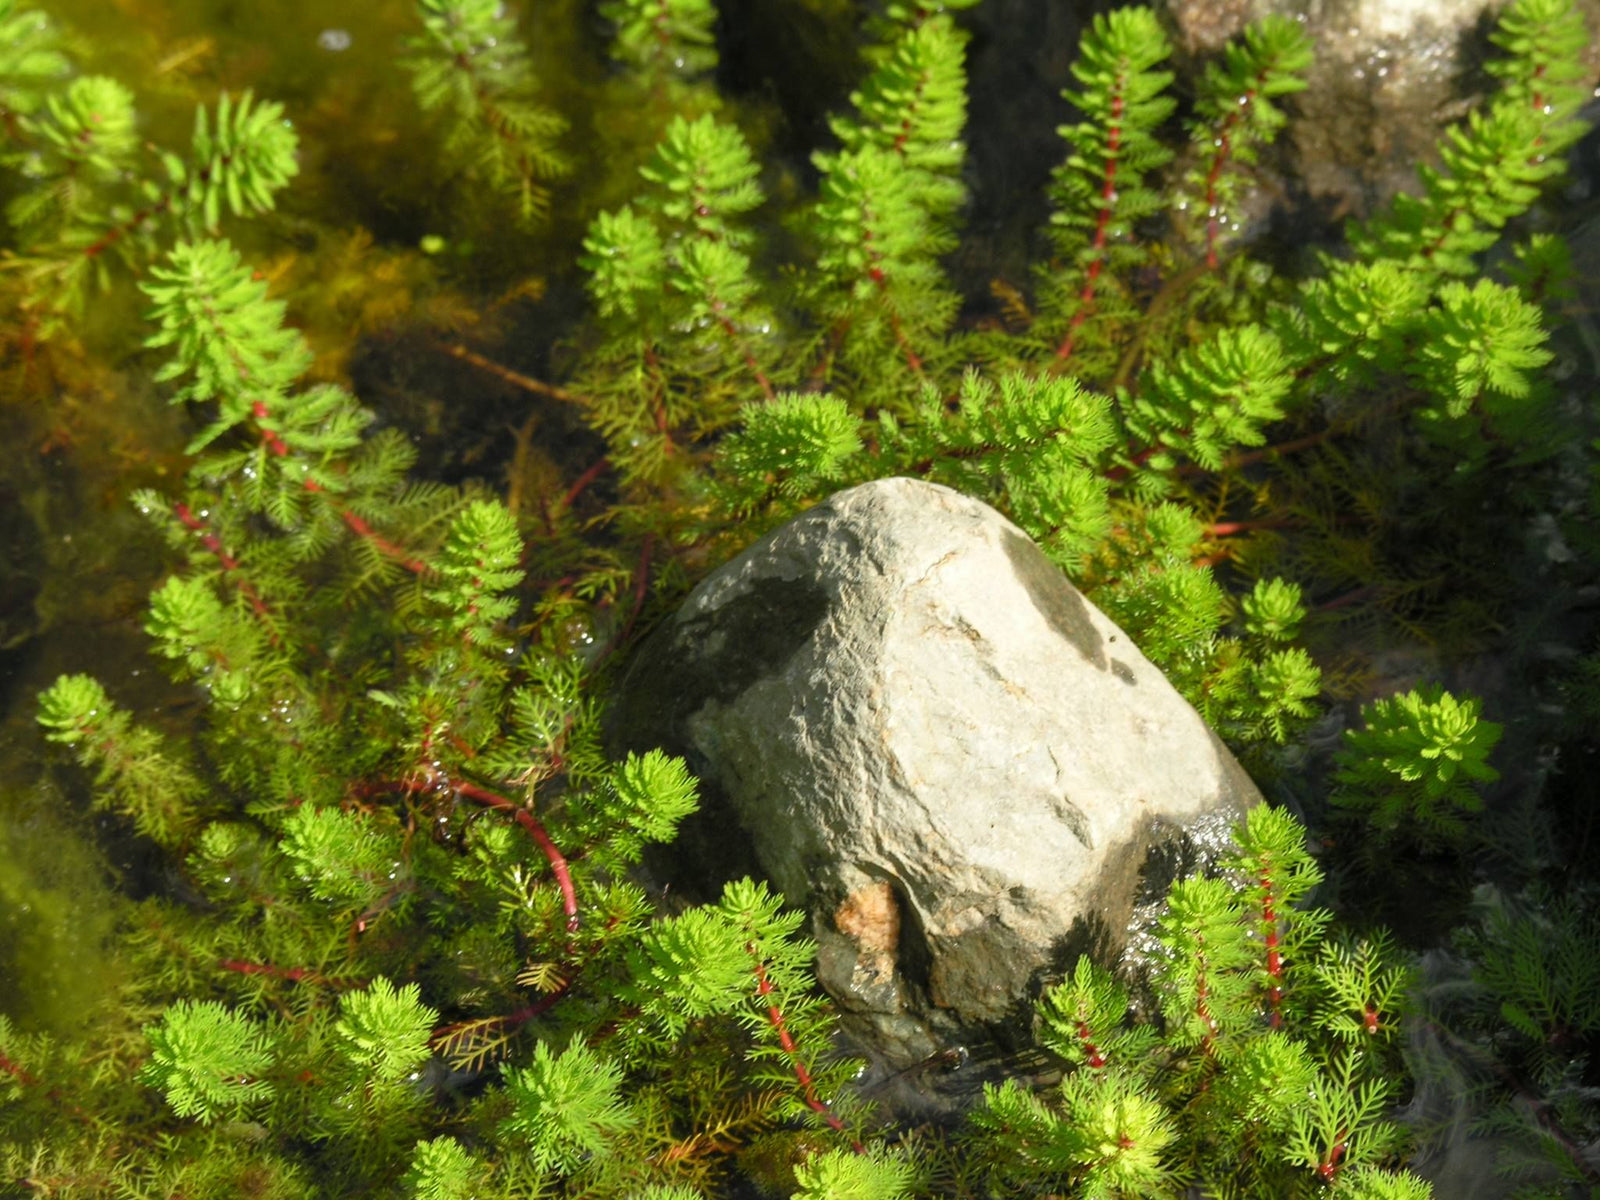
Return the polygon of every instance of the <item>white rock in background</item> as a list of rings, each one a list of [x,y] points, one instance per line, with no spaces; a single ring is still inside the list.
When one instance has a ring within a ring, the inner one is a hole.
[[[1322,206],[1327,217],[1371,216],[1400,192],[1418,193],[1417,164],[1440,165],[1437,147],[1447,125],[1464,118],[1476,94],[1494,93],[1499,83],[1482,72],[1482,57],[1503,54],[1486,41],[1495,19],[1508,5],[1497,0],[1163,0],[1161,7],[1175,36],[1179,72],[1194,78],[1248,22],[1276,13],[1298,21],[1315,42],[1315,60],[1306,75],[1307,89],[1288,98],[1285,106],[1293,115],[1277,151],[1265,156],[1269,171],[1283,172],[1288,190]],[[1260,218],[1259,206],[1271,202],[1271,189],[1246,190],[1243,211],[1226,215],[1231,222]],[[1591,31],[1600,15],[1600,0],[1576,0]],[[1581,57],[1591,74],[1600,69],[1600,43],[1592,43]]]
[[[1261,797],[1225,746],[1121,631],[1079,593],[1023,532],[990,507],[945,487],[898,477],[844,490],[773,533],[707,578],[639,650],[620,689],[612,727],[615,750],[659,745],[686,756],[703,781],[704,808],[649,867],[689,898],[713,898],[726,878],[762,873],[811,916],[821,984],[840,1004],[846,1030],[880,1062],[903,1066],[949,1044],[990,1041],[1021,1048],[1042,974],[1067,968],[1081,950],[1113,957],[1122,944],[1143,869],[1181,859],[1187,830],[1224,828]]]

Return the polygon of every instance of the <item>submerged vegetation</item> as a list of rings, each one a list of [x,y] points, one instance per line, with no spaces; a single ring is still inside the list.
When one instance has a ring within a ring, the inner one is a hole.
[[[1528,1197],[1599,1186],[1592,1051],[1600,1023],[1591,812],[1559,793],[1517,799],[1490,825],[1503,725],[1437,681],[1369,699],[1379,668],[1340,641],[1355,628],[1461,655],[1513,629],[1518,581],[1495,544],[1538,514],[1562,521],[1561,589],[1597,585],[1591,426],[1551,370],[1574,279],[1568,244],[1529,217],[1582,134],[1584,26],[1567,0],[1515,0],[1493,27],[1489,93],[1442,140],[1439,165],[1302,273],[1284,273],[1229,219],[1287,121],[1316,49],[1300,25],[1275,16],[1254,23],[1178,97],[1161,20],[1138,6],[1097,16],[1082,30],[1041,253],[1028,287],[996,280],[991,307],[958,292],[946,269],[969,207],[965,1],[872,6],[858,79],[805,168],[764,158],[762,111],[716,89],[717,14],[709,0],[553,5],[538,27],[604,28],[610,65],[578,36],[553,50],[498,0],[419,0],[380,61],[404,116],[367,106],[374,178],[404,161],[436,164],[387,230],[363,229],[337,191],[340,112],[270,98],[244,68],[149,89],[163,112],[186,104],[187,141],[122,81],[85,70],[48,6],[0,0],[5,416],[33,449],[126,498],[165,540],[141,625],[174,689],[154,702],[80,647],[30,706],[66,782],[139,859],[92,898],[93,993],[50,1019],[45,976],[67,963],[39,922],[75,920],[26,849],[64,835],[17,798],[0,849],[22,866],[0,895],[29,918],[0,940],[0,969],[24,981],[0,1011],[0,1193],[57,1196],[717,1197],[1183,1196],[1416,1200],[1431,1195],[1396,1107],[1424,1093],[1418,1033],[1455,1045],[1472,1070],[1477,1114]],[[1084,959],[1038,1001],[1038,1043],[1063,1072],[1056,1086],[989,1085],[961,1128],[899,1126],[850,1085],[861,1063],[837,1052],[799,915],[748,878],[705,907],[659,913],[628,870],[696,808],[696,781],[667,753],[607,755],[601,717],[636,639],[710,569],[834,489],[898,474],[940,482],[999,507],[1141,647],[1265,783],[1294,796],[1330,704],[1361,712],[1298,806],[1254,811],[1219,871],[1172,885],[1144,976]],[[1551,677],[1578,726],[1560,745],[1592,753],[1597,655]],[[1450,927],[1464,982],[1429,1003],[1417,961]],[[1384,873],[1410,859],[1443,923],[1380,928],[1416,905]],[[483,441],[491,410],[463,381],[506,387],[532,414]],[[136,410],[153,390],[172,414],[115,436],[88,396]],[[557,346],[506,365],[503,331],[559,320]],[[1506,820],[1531,850],[1475,873]],[[426,435],[477,430],[451,458]]]

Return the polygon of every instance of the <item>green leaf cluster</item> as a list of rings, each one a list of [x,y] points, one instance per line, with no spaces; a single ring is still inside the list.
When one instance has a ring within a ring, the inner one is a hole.
[[[1503,731],[1499,724],[1479,719],[1480,701],[1473,699],[1460,701],[1435,684],[1363,706],[1364,729],[1346,731],[1331,803],[1363,814],[1365,826],[1379,836],[1392,836],[1402,830],[1426,840],[1448,839],[1464,833],[1463,815],[1481,811],[1483,801],[1476,786],[1498,779],[1498,772],[1486,762]]]
[[[1329,935],[1330,913],[1305,905],[1322,872],[1306,850],[1304,829],[1283,811],[1262,806],[1235,828],[1236,850],[1219,864],[1220,875],[1181,879],[1172,885],[1160,920],[1151,980],[1159,1022],[1134,1018],[1129,989],[1104,968],[1080,957],[1071,978],[1051,986],[1037,1003],[1038,1039],[1068,1065],[1055,1094],[1030,1094],[1013,1080],[985,1087],[983,1106],[972,1113],[965,1144],[1003,1194],[1064,1188],[1070,1195],[1120,1198],[1182,1195],[1187,1187],[1239,1197],[1431,1195],[1425,1183],[1391,1166],[1405,1139],[1389,1117],[1398,1020],[1407,1007],[1411,974],[1386,934],[1347,943]]]
[[[468,165],[469,173],[514,199],[518,220],[528,225],[547,218],[551,199],[547,184],[571,173],[571,162],[557,144],[569,121],[534,99],[537,89],[526,47],[518,35],[515,21],[496,0],[417,0],[416,7],[424,32],[410,39],[403,65],[411,71],[414,92],[422,112],[440,114],[445,151]]]
[[[20,243],[5,263],[13,302],[45,333],[56,331],[64,318],[80,316],[92,288],[106,286],[114,259],[141,270],[173,229],[192,235],[216,231],[225,213],[241,218],[271,211],[277,195],[298,172],[298,139],[278,102],[257,100],[248,89],[236,97],[222,92],[214,109],[197,106],[190,148],[186,155],[140,141],[134,95],[118,81],[100,75],[77,76],[56,89],[38,90],[43,82],[68,74],[71,62],[57,49],[59,37],[46,14],[6,4],[0,11],[0,37],[7,48],[0,62],[0,105],[7,113],[8,133],[0,152],[0,165],[16,173],[24,186],[12,190],[4,212]]]

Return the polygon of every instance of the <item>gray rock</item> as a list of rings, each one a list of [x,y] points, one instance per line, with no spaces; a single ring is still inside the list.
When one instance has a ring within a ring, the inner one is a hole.
[[[1445,127],[1463,117],[1476,98],[1499,87],[1481,68],[1483,59],[1498,52],[1486,39],[1503,4],[1479,0],[1167,0],[1164,7],[1175,28],[1180,67],[1198,76],[1199,60],[1213,56],[1250,21],[1274,12],[1298,19],[1315,41],[1315,61],[1307,76],[1308,88],[1287,102],[1296,115],[1282,137],[1288,186],[1311,197],[1330,217],[1371,215],[1399,191],[1418,192],[1417,163],[1438,164],[1437,144]],[[1578,0],[1592,30],[1600,13],[1598,0]],[[1600,46],[1591,46],[1585,58],[1591,72],[1600,70]],[[1247,223],[1254,215],[1247,211],[1230,217]]]
[[[703,805],[677,842],[648,863],[650,874],[687,900],[713,899],[726,879],[762,875],[810,915],[821,985],[838,1001],[845,1030],[884,1072],[960,1044],[1020,1051],[1029,1044],[1032,1003],[1047,975],[1065,971],[1082,951],[1111,962],[1122,949],[1135,902],[1193,860],[1189,850],[1261,800],[1255,787],[1218,738],[1123,633],[1072,586],[1029,538],[992,508],[941,485],[891,478],[852,488],[811,509],[708,577],[636,653],[619,690],[610,733],[615,752],[659,745],[684,756],[702,781]]]

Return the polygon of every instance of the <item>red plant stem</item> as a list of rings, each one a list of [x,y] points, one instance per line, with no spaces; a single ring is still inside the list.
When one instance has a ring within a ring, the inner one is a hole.
[[[573,983],[569,980],[554,991],[531,1004],[496,1018],[494,1023],[502,1027],[514,1027],[522,1025],[546,1011],[566,995]],[[457,1031],[476,1022],[468,1021],[441,1026],[431,1032],[429,1043],[436,1048]]]
[[[252,405],[252,415],[257,422],[260,437],[270,451],[277,457],[286,457],[289,453],[289,448],[276,431],[268,427],[265,422],[271,414],[264,400],[258,398]]]
[[[969,459],[993,453],[997,447],[986,442],[980,445],[950,449],[945,449],[938,460],[931,458],[922,459],[908,468],[912,472],[923,475],[929,474],[937,464],[938,461],[952,459]]]
[[[173,200],[173,193],[169,191],[153,205],[139,210],[125,221],[109,230],[100,238],[82,251],[85,257],[92,258],[96,257],[126,235],[135,231],[146,222],[166,212],[171,207]],[[202,181],[209,177],[209,168],[199,173]]]
[[[430,569],[428,564],[419,559],[412,558],[404,548],[382,537],[363,519],[346,507],[333,502],[332,507],[351,531],[368,542],[381,553],[397,562],[402,566],[416,574],[426,574]],[[325,494],[325,490],[313,480],[307,478],[303,485],[307,491]]]
[[[356,790],[358,795],[398,791],[410,793],[422,792],[444,787],[483,806],[512,814],[515,820],[526,829],[545,854],[562,894],[568,932],[576,932],[580,925],[576,896],[567,861],[534,814],[504,795],[466,781],[452,780],[429,768],[420,778],[404,780],[386,780],[367,783]]]
[[[34,1085],[40,1082],[39,1078],[26,1070],[2,1052],[0,1052],[0,1070],[10,1075],[24,1085]]]
[[[380,552],[416,574],[426,574],[430,568],[421,560],[410,557],[406,550],[376,533],[367,522],[351,510],[333,501],[330,496],[331,506],[350,530],[370,543]],[[256,419],[260,436],[270,452],[277,457],[288,457],[290,449],[277,433],[263,423],[271,414],[264,400],[257,399],[252,406],[252,414]],[[307,492],[327,494],[325,489],[313,479],[307,477],[302,485]]]
[[[1104,1067],[1107,1061],[1096,1044],[1092,1041],[1087,1023],[1080,1018],[1076,1024],[1076,1031],[1079,1042],[1085,1052],[1087,1064],[1091,1069],[1100,1069]]]
[[[1203,530],[1204,536],[1217,537],[1226,537],[1257,529],[1265,529],[1291,527],[1298,523],[1294,518],[1282,517],[1246,521],[1213,523]]]
[[[567,589],[581,577],[577,573],[572,573],[552,581],[539,581],[528,585],[531,591],[541,592],[553,589]]]
[[[883,297],[888,308],[891,329],[905,357],[909,368],[920,380],[924,373],[922,361],[912,347],[903,329],[898,312],[889,300],[887,275],[881,264],[884,260],[881,253],[872,248],[873,234],[871,228],[863,229],[862,240],[867,247],[872,263],[867,273]]]
[[[1464,216],[1472,220],[1471,206],[1462,202],[1440,219],[1438,227],[1444,231],[1421,252],[1424,259],[1431,259],[1455,231],[1457,221]],[[1542,157],[1541,148],[1545,140],[1541,133],[1534,139],[1526,162],[1533,165]],[[1535,91],[1532,98],[1532,106],[1535,112],[1542,112],[1545,107],[1543,93]],[[1541,78],[1545,72],[1544,64],[1535,70],[1535,79]]]
[[[647,532],[641,548],[639,560],[635,570],[634,593],[632,606],[620,639],[625,641],[630,634],[642,608],[648,586],[654,535]]]
[[[1289,453],[1313,446],[1345,431],[1345,423],[1335,423],[1318,432],[1298,439],[1246,453],[1233,455],[1225,459],[1219,471],[1235,470],[1273,456]],[[1319,355],[1301,364],[1295,371],[1295,382],[1299,383],[1312,377],[1332,359],[1333,355]],[[1159,440],[1134,455],[1132,461],[1134,465],[1140,465],[1166,446]],[[1175,474],[1182,476],[1213,473],[1193,462],[1179,464],[1173,469]],[[1120,480],[1129,473],[1128,468],[1116,465],[1102,473],[1102,477],[1112,481]],[[1187,427],[1181,434],[1187,436],[1192,431]]]
[[[720,327],[739,350],[746,364],[752,372],[766,399],[771,402],[775,397],[775,392],[769,380],[745,342],[741,338],[736,328],[730,319],[724,316],[719,318]]]
[[[668,0],[659,0],[656,13],[652,20],[652,29],[656,44],[657,61],[671,64],[673,39],[670,25],[671,5]]]
[[[853,319],[847,316],[839,320],[830,328],[822,354],[808,376],[806,384],[802,390],[810,392],[821,390],[835,357]]]
[[[340,988],[350,988],[358,985],[352,980],[329,977],[314,969],[306,967],[287,968],[268,963],[259,963],[235,959],[218,960],[217,966],[224,970],[247,975],[266,975],[294,982],[306,982]]]
[[[1341,1131],[1337,1142],[1332,1146],[1327,1155],[1319,1164],[1316,1170],[1317,1175],[1325,1182],[1331,1183],[1338,1174],[1341,1168],[1341,1161],[1347,1149],[1348,1143],[1348,1132]]]
[[[804,1102],[814,1111],[822,1115],[829,1126],[839,1132],[844,1132],[846,1127],[826,1103],[817,1096],[814,1081],[787,1027],[784,1016],[777,1006],[769,1001],[767,1005],[768,1020],[777,1033],[780,1044],[790,1059],[793,1071],[802,1088]],[[760,959],[755,941],[745,943],[745,950],[755,958],[755,972],[757,980],[757,994],[764,999],[770,996],[775,989],[766,971],[765,963]],[[864,1144],[852,1138],[852,1148],[858,1154],[866,1154]]]
[[[1213,139],[1215,149],[1205,182],[1207,215],[1206,252],[1205,261],[1208,269],[1215,270],[1219,264],[1216,246],[1220,226],[1218,210],[1217,183],[1227,162],[1232,156],[1232,133],[1254,100],[1268,72],[1264,69],[1256,74],[1254,83],[1243,93],[1239,103],[1233,106],[1216,130]]]
[[[563,506],[570,509],[585,488],[607,470],[611,465],[608,458],[602,457],[582,473],[565,494],[562,501]]]
[[[891,309],[890,314],[891,329],[905,357],[908,367],[919,379],[923,377],[924,373],[923,365],[919,355],[913,349],[908,338],[904,332],[898,312]]]
[[[755,378],[766,400],[771,401],[775,398],[775,392],[768,378],[743,337],[726,313],[726,302],[709,291],[704,298],[708,307],[716,316],[719,327],[742,357]],[[699,209],[704,212],[710,212],[703,203]]]
[[[1165,448],[1164,443],[1158,440],[1132,456],[1131,463],[1135,467],[1141,465],[1157,453]],[[1131,467],[1116,465],[1109,468],[1102,473],[1102,477],[1112,482],[1117,482],[1130,475]]]
[[[235,572],[241,564],[227,553],[220,540],[185,503],[180,502],[174,506],[174,514],[184,526],[199,535],[203,546],[217,558],[225,573]],[[271,618],[271,610],[255,588],[248,580],[242,579],[236,583],[241,593],[245,596],[259,617]],[[278,645],[281,639],[269,623],[268,636],[273,645]]]
[[[1207,207],[1206,249],[1205,262],[1208,269],[1214,270],[1220,265],[1216,249],[1220,223],[1218,212],[1217,182],[1223,167],[1231,152],[1231,127],[1238,119],[1239,113],[1230,113],[1215,140],[1217,149],[1207,175],[1205,203]],[[1254,97],[1254,89],[1246,93],[1247,100]]]
[[[1208,982],[1206,957],[1203,951],[1197,955],[1199,966],[1196,979],[1196,993],[1195,1012],[1206,1029],[1201,1041],[1201,1047],[1208,1057],[1213,1055],[1215,1038],[1218,1028],[1214,1015],[1210,1012],[1209,1005],[1210,988]]]
[[[186,503],[180,502],[174,506],[174,513],[185,527],[198,534],[202,543],[219,561],[225,571],[232,571],[238,568],[238,562],[226,552],[220,540],[189,508]]]
[[[646,345],[644,355],[654,389],[649,401],[651,412],[655,419],[656,429],[664,441],[663,454],[674,454],[677,448],[672,439],[666,408],[665,389],[660,374],[660,361],[654,345]]]
[[[557,988],[533,1003],[493,1019],[492,1023],[504,1028],[515,1028],[535,1018],[551,1008],[571,991],[587,965],[598,953],[602,946],[597,943],[587,948],[585,961],[572,964],[570,972]],[[430,1035],[430,1045],[439,1050],[455,1032],[481,1022],[469,1020],[438,1027]],[[606,932],[614,930],[620,918],[613,916],[606,921]],[[595,1045],[602,1038],[597,1035]]]
[[[1262,902],[1263,942],[1266,953],[1266,970],[1270,980],[1267,990],[1270,1027],[1276,1029],[1282,1026],[1283,967],[1277,915],[1275,909],[1274,879],[1266,869],[1259,877],[1259,883],[1262,889]]]
[[[0,1051],[0,1071],[10,1076],[23,1086],[38,1086],[43,1082],[41,1078],[31,1073]],[[73,1116],[87,1123],[92,1123],[92,1118],[83,1107],[69,1099],[61,1087],[51,1087],[44,1094],[51,1101],[61,1104],[64,1110]],[[18,1181],[25,1186],[31,1186],[31,1180],[19,1177]]]
[[[463,780],[451,785],[457,793],[485,806],[512,813],[517,822],[527,830],[541,849],[550,865],[562,894],[568,932],[576,932],[580,924],[575,890],[566,860],[535,815],[530,810],[495,792]]]
[[[469,55],[462,53],[455,56],[454,63],[471,82],[474,98],[479,104],[485,123],[496,136],[510,147],[525,181],[531,180],[533,173],[528,153],[518,138],[512,121],[496,102],[489,89],[476,70]]]
[[[905,357],[909,369],[920,378],[923,374],[923,366],[921,360],[912,347],[903,329],[898,311],[890,306],[889,315],[891,329]],[[887,298],[887,277],[879,266],[873,266],[868,273]]]
[[[1218,473],[1242,468],[1267,459],[1313,447],[1345,431],[1337,425],[1332,425],[1318,432],[1282,443],[1227,457],[1223,462]],[[1208,469],[1193,463],[1183,463],[1175,466],[1175,474],[1182,476],[1209,474]],[[1137,466],[1165,447],[1159,441],[1135,455],[1132,460]],[[1114,482],[1126,477],[1129,473],[1128,468],[1119,465],[1108,468],[1101,476]]]
[[[539,500],[540,517],[547,538],[554,539],[555,533],[548,497],[541,493]],[[518,563],[519,567],[525,567],[529,548],[525,543],[519,557]]]
[[[1111,103],[1111,111],[1107,132],[1107,153],[1103,171],[1101,202],[1091,246],[1094,256],[1089,265],[1087,277],[1079,297],[1079,306],[1070,323],[1067,333],[1058,347],[1055,356],[1057,368],[1065,363],[1074,351],[1078,332],[1087,317],[1097,289],[1097,279],[1105,264],[1108,232],[1116,197],[1116,177],[1119,166],[1119,153],[1123,131],[1121,125],[1125,101],[1123,90],[1125,83],[1123,76],[1119,75]]]
[[[240,960],[225,959],[219,961],[217,965],[222,969],[246,975],[267,975],[296,982],[310,978],[318,978],[318,973],[309,968],[302,967],[286,968],[270,964],[257,963]]]
[[[1319,612],[1331,611],[1366,599],[1378,593],[1379,589],[1376,584],[1363,586],[1346,593],[1332,600],[1321,603],[1312,607],[1310,611]]]
[[[926,89],[932,80],[930,71],[925,70],[920,73],[914,86],[912,96],[904,105],[905,116],[891,148],[901,157],[905,158],[905,147],[913,127],[913,117],[921,111],[925,104]],[[919,6],[913,19],[913,26],[920,27],[928,16],[926,9]]]

